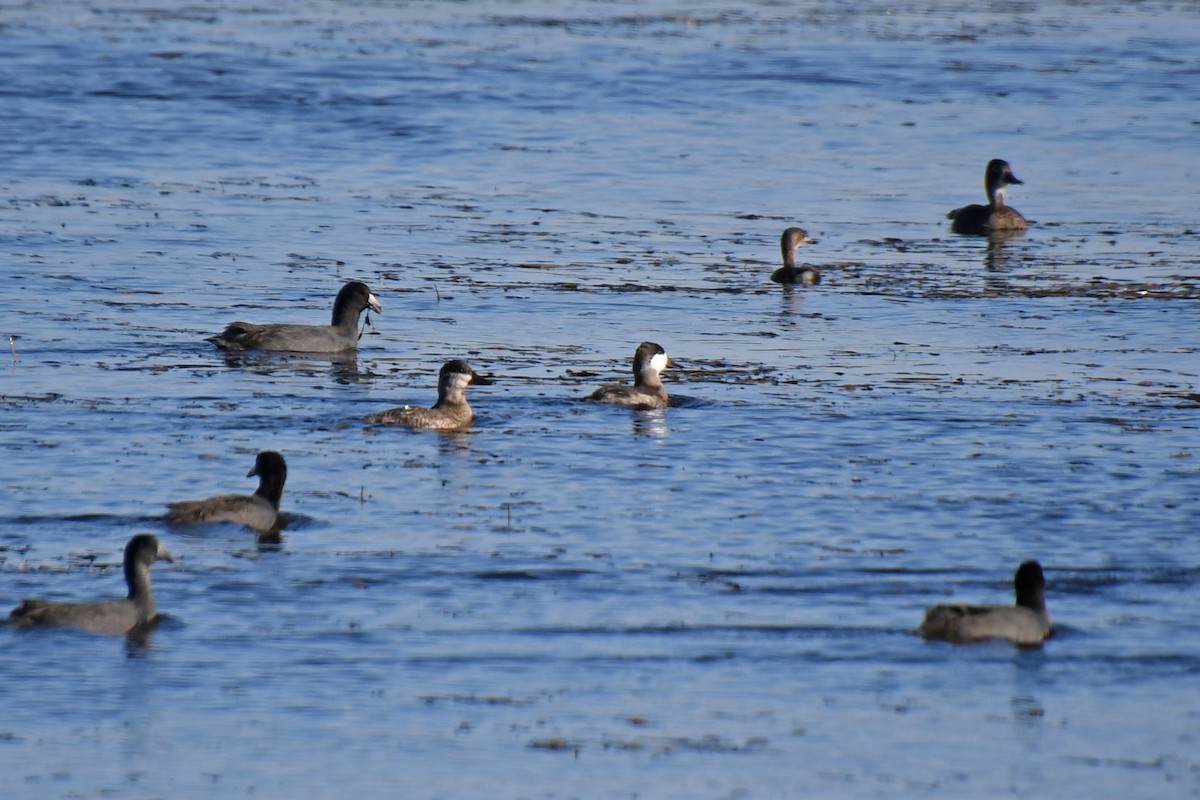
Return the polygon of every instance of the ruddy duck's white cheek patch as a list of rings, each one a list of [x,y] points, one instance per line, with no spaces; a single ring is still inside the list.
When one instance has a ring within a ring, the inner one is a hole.
[[[660,353],[653,356],[651,360],[651,367],[657,372],[663,371],[668,365],[669,361],[668,356],[664,353]]]

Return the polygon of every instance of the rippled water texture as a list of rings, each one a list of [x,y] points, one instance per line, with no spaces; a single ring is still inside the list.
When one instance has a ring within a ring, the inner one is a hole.
[[[1200,114],[1200,13],[1193,4],[1075,2],[967,4],[571,2],[0,3],[0,318],[13,344],[0,369],[0,609],[33,595],[72,600],[121,595],[120,548],[135,531],[155,532],[177,558],[153,571],[162,624],[142,642],[61,631],[0,630],[0,772],[4,798],[237,796],[331,798],[1200,797],[1199,525],[1200,226],[1195,205]],[[1041,649],[925,643],[912,633],[926,605],[945,600],[1008,603],[1013,568],[1028,557],[1044,564],[1057,635]],[[232,320],[323,322],[339,285],[363,279],[382,300],[355,358],[224,357],[203,340]],[[174,529],[160,521],[165,502],[254,489],[244,474],[261,448],[286,454],[288,526],[277,544],[232,526]],[[470,390],[478,418],[471,432],[445,435],[363,426],[365,413],[432,401],[438,365],[457,356],[498,383]],[[982,198],[983,165],[1005,157],[1023,181],[1008,197],[1033,223],[1027,235],[996,242],[949,234],[945,211]],[[577,402],[600,382],[625,379],[638,341],[666,347],[673,407],[650,413]],[[787,292],[767,281],[789,224],[819,239],[799,255],[824,273],[820,287]]]

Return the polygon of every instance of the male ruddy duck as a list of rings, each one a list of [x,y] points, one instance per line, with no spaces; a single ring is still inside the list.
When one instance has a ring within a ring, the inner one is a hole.
[[[633,361],[634,382],[632,386],[628,385],[611,384],[600,387],[584,399],[593,402],[636,406],[644,408],[662,408],[669,404],[668,396],[660,378],[661,371],[667,367],[669,360],[663,348],[658,344],[651,342],[642,342],[636,350]]]
[[[452,360],[445,363],[439,371],[438,390],[438,399],[434,406],[427,408],[404,406],[368,415],[365,419],[369,424],[404,425],[416,428],[447,430],[459,429],[470,425],[474,415],[466,399],[465,391],[468,385],[491,385],[493,381],[476,373],[463,360]]]
[[[1020,213],[1005,204],[1005,187],[1010,184],[1024,184],[1013,173],[1009,163],[999,159],[990,160],[985,169],[985,190],[989,201],[988,205],[971,204],[948,212],[946,216],[952,221],[951,230],[956,233],[982,235],[991,233],[1024,231],[1027,227],[1027,223]]]

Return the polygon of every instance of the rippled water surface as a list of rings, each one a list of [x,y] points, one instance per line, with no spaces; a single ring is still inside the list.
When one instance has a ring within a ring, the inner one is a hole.
[[[63,631],[0,630],[0,768],[6,797],[996,797],[1200,797],[1200,524],[1200,223],[1194,203],[1200,130],[1200,13],[1193,4],[1073,2],[989,4],[565,2],[49,3],[0,3],[0,317],[12,344],[0,372],[0,605],[31,596],[78,600],[121,595],[120,549],[135,531],[155,532],[177,558],[153,571],[162,624],[142,642]],[[947,599],[1007,603],[1017,562],[1040,559],[1058,634],[1040,649],[926,643],[911,633],[927,605]],[[371,317],[356,358],[222,356],[203,340],[231,320],[323,322],[339,285],[352,278],[370,283],[386,310]],[[159,519],[166,502],[254,488],[244,474],[261,448],[286,454],[288,527],[277,545],[236,527],[170,528]],[[432,401],[438,365],[459,356],[498,382],[470,390],[478,420],[468,433],[440,434],[364,426],[365,413]],[[1024,181],[1008,197],[1034,224],[1026,235],[995,242],[949,234],[944,211],[982,198],[982,165],[1003,156]],[[625,379],[638,341],[666,347],[672,408],[644,412],[577,402],[599,382]],[[767,281],[786,226],[803,225],[818,241],[800,254],[824,272],[820,287],[787,292]]]

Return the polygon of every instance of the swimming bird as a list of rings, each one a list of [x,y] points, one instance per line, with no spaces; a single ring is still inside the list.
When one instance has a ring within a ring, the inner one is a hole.
[[[661,408],[669,405],[669,398],[660,378],[660,372],[668,366],[669,360],[665,350],[658,344],[651,342],[642,342],[636,349],[633,360],[634,385],[611,384],[600,387],[584,399],[584,401],[635,406],[646,408]]]
[[[279,507],[287,473],[286,464],[281,454],[273,451],[263,451],[257,454],[254,467],[247,473],[247,477],[259,476],[259,486],[253,495],[228,494],[200,500],[169,503],[169,510],[165,517],[166,522],[183,525],[218,522],[230,522],[246,526],[260,532],[273,532],[280,526]]]
[[[42,599],[27,599],[11,612],[9,619],[15,625],[29,627],[41,625],[70,626],[95,633],[112,634],[125,634],[154,621],[157,614],[151,587],[149,568],[156,561],[173,561],[172,557],[152,534],[138,534],[130,539],[124,550],[124,572],[128,590],[127,598],[104,601],[75,603],[49,601]]]
[[[946,216],[952,221],[951,231],[963,234],[984,235],[995,232],[1013,232],[1026,230],[1027,223],[1020,213],[1005,204],[1005,186],[1012,184],[1023,185],[1023,181],[1017,178],[1007,162],[999,159],[990,160],[985,169],[985,191],[989,201],[987,205],[971,204],[948,212]]]
[[[816,268],[809,266],[797,267],[795,261],[796,251],[801,244],[816,243],[803,229],[796,227],[789,227],[783,233],[780,241],[783,260],[783,266],[774,271],[770,277],[771,281],[782,284],[797,284],[814,285],[820,282],[820,273]]]
[[[493,381],[474,372],[464,360],[447,361],[439,370],[437,402],[431,408],[403,406],[368,415],[364,420],[370,424],[403,425],[415,428],[448,430],[464,428],[472,422],[474,415],[466,399],[465,390],[470,385],[491,385]]]
[[[328,353],[356,349],[359,337],[358,319],[366,308],[382,314],[382,306],[364,282],[352,281],[345,284],[335,298],[330,325],[272,324],[258,324],[236,321],[227,326],[223,332],[207,339],[221,349],[238,351],[253,350]]]
[[[957,643],[969,643],[992,639],[1007,639],[1019,645],[1036,645],[1044,641],[1052,632],[1051,620],[1045,604],[1044,572],[1038,562],[1032,560],[1021,563],[1014,576],[1016,604],[1012,606],[990,605],[980,606],[958,605],[937,605],[929,608],[916,632],[926,639],[934,639]]]

